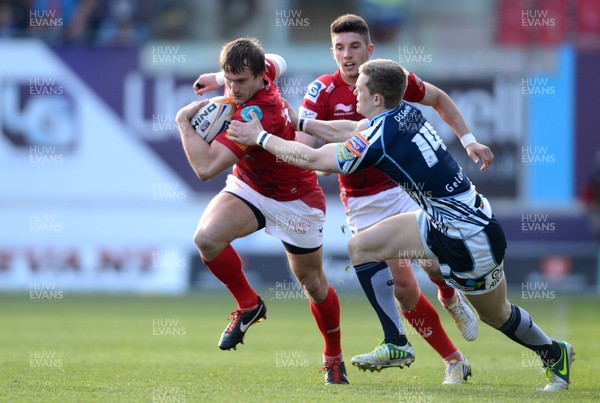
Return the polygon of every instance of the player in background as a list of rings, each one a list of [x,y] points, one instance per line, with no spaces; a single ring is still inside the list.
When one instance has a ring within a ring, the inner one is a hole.
[[[307,133],[325,135],[345,141],[327,144],[318,149],[276,137],[265,131],[255,116],[249,123],[233,122],[228,129],[230,139],[242,144],[255,144],[303,168],[348,174],[370,166],[378,168],[406,190],[422,210],[389,217],[351,238],[348,247],[351,261],[356,270],[374,278],[389,270],[385,261],[404,253],[408,258],[438,258],[440,265],[436,268],[448,284],[464,293],[485,323],[498,330],[517,343],[533,351],[540,357],[546,378],[545,392],[567,390],[575,352],[568,342],[552,340],[532,319],[527,311],[509,302],[507,298],[507,285],[503,269],[506,241],[503,230],[493,214],[489,201],[480,194],[448,151],[444,143],[418,109],[402,101],[407,79],[404,69],[394,61],[378,59],[364,63],[360,68],[355,90],[358,112],[369,119],[365,122],[305,120],[299,122]],[[470,142],[476,139],[471,135]]]
[[[400,318],[394,299],[394,294],[399,303],[402,314],[415,329],[439,354],[446,364],[445,384],[462,384],[471,371],[468,361],[454,345],[445,332],[435,309],[420,290],[409,261],[405,259],[395,259],[387,262],[393,278],[393,293],[389,273],[381,273],[373,287],[376,295],[367,295],[380,320],[384,333],[384,340],[373,352],[354,357],[352,363],[362,368],[397,366],[403,365],[406,360],[392,359],[399,346],[406,344],[405,337],[399,333]],[[310,119],[331,120],[360,120],[365,118],[357,112],[354,92],[359,68],[373,54],[374,46],[370,41],[369,27],[362,17],[346,13],[331,23],[332,54],[338,68],[335,73],[322,75],[309,86],[299,111],[301,117]],[[353,236],[385,218],[401,213],[418,210],[418,206],[405,191],[379,170],[371,167],[348,175],[339,175],[340,197],[344,205],[349,227]],[[403,99],[433,107],[460,138],[471,132],[457,107],[447,94],[433,85],[422,81],[414,73],[407,71],[408,86]],[[438,298],[453,318],[465,339],[474,340],[478,333],[477,318],[461,295],[443,281],[442,277],[430,279],[438,286]],[[485,170],[494,157],[488,147],[474,142],[466,150],[477,163],[480,156]],[[299,132],[296,139],[310,146],[315,146],[316,138]],[[365,275],[356,272],[361,284],[366,280]],[[419,263],[437,265],[436,261],[422,261]]]
[[[208,205],[201,218],[193,239],[203,261],[211,272],[226,286],[237,302],[237,309],[231,313],[230,323],[222,334],[219,344],[220,349],[229,350],[242,342],[248,327],[266,317],[266,304],[252,288],[244,274],[240,257],[229,243],[264,228],[266,232],[282,241],[292,271],[308,295],[310,310],[324,339],[324,363],[326,384],[341,384],[348,383],[341,347],[340,312],[337,294],[327,281],[322,266],[322,232],[325,215],[325,197],[314,172],[301,169],[279,160],[259,147],[247,147],[234,143],[221,132],[210,145],[200,137],[190,125],[190,120],[207,101],[189,103],[178,112],[177,119],[185,152],[191,166],[200,180],[209,180],[233,166],[233,173],[228,176],[226,186]],[[238,107],[232,120],[243,120],[250,109],[262,115],[261,122],[274,134],[290,140],[295,138],[295,132],[273,80],[287,68],[281,57],[266,58],[263,49],[254,38],[241,38],[226,44],[221,51],[220,65],[229,96],[233,98]]]

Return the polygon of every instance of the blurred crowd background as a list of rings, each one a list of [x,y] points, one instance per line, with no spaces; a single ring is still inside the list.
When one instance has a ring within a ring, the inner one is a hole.
[[[276,82],[283,96],[297,107],[313,79],[336,69],[330,50],[329,23],[343,13],[357,13],[369,22],[376,57],[391,58],[451,94],[480,142],[490,145],[497,158],[490,171],[483,173],[469,160],[449,128],[429,108],[424,111],[480,191],[490,198],[508,237],[507,273],[517,287],[529,287],[533,280],[558,290],[600,292],[598,249],[600,233],[600,140],[595,119],[600,82],[600,0],[340,0],[333,2],[314,0],[0,0],[0,181],[0,290],[27,290],[33,287],[57,287],[64,290],[182,292],[191,288],[218,287],[199,260],[190,237],[207,202],[224,184],[224,175],[203,184],[194,177],[182,151],[173,117],[182,105],[196,99],[190,87],[199,74],[218,70],[218,55],[223,44],[242,35],[258,37],[267,52],[281,54],[288,62],[288,72]],[[345,251],[348,234],[339,230],[346,223],[337,194],[336,177],[319,178],[328,196],[325,269],[331,280],[350,287],[354,280]],[[237,243],[252,280],[269,287],[290,276],[279,244],[261,232]]]
[[[598,44],[600,32],[600,5],[593,0],[458,0],[451,3],[443,0],[345,0],[333,2],[324,2],[316,0],[224,0],[220,1],[198,0],[1,0],[0,5],[0,37],[9,38],[34,37],[56,44],[116,45],[139,45],[151,40],[191,41],[198,40],[227,40],[252,33],[267,42],[285,40],[291,42],[321,42],[326,28],[333,18],[347,12],[358,13],[368,21],[375,43],[388,43],[403,40],[430,46],[445,46],[474,49],[485,47],[510,45],[523,46],[551,46],[568,43],[586,46]],[[265,37],[272,30],[273,12],[278,9],[287,12],[291,10],[304,11],[303,18],[310,18],[312,29],[292,30],[278,37]],[[522,10],[545,11],[557,19],[550,29],[521,30]],[[33,26],[29,23],[34,12],[54,13],[62,18],[61,28]]]

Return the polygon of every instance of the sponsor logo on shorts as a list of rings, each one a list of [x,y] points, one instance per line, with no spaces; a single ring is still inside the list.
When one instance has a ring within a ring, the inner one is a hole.
[[[485,277],[485,289],[494,289],[500,282],[503,278],[504,276],[503,267],[503,263],[499,264],[494,270],[487,275]]]
[[[503,267],[503,262],[492,271],[483,277],[472,279],[467,279],[458,277],[453,273],[451,273],[450,277],[446,279],[449,284],[462,291],[469,292],[488,290],[494,289],[502,280],[504,276]]]

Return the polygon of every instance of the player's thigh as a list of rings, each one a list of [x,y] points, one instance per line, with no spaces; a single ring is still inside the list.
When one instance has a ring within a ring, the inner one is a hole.
[[[226,192],[221,192],[211,200],[201,218],[196,231],[196,236],[206,237],[229,242],[248,235],[259,229],[259,224],[255,214],[246,202],[235,196]]]
[[[416,217],[414,213],[405,213],[388,218],[369,228],[361,232],[349,241],[349,254],[354,265],[374,261],[384,261],[401,258],[420,258],[424,257],[425,253]]]

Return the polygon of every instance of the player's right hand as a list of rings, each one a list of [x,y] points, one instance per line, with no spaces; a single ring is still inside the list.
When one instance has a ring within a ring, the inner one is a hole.
[[[284,102],[287,109],[290,120],[293,128],[296,129],[298,124],[298,120],[299,118],[297,113],[292,106],[286,99],[282,98],[283,102]]]
[[[200,75],[198,79],[194,83],[193,87],[195,94],[200,96],[208,92],[216,91],[222,86],[217,83],[216,74],[218,73],[208,73]]]
[[[465,148],[469,156],[475,163],[479,163],[481,159],[483,162],[480,170],[483,171],[487,170],[494,160],[494,156],[492,152],[488,146],[475,142],[470,144]]]

